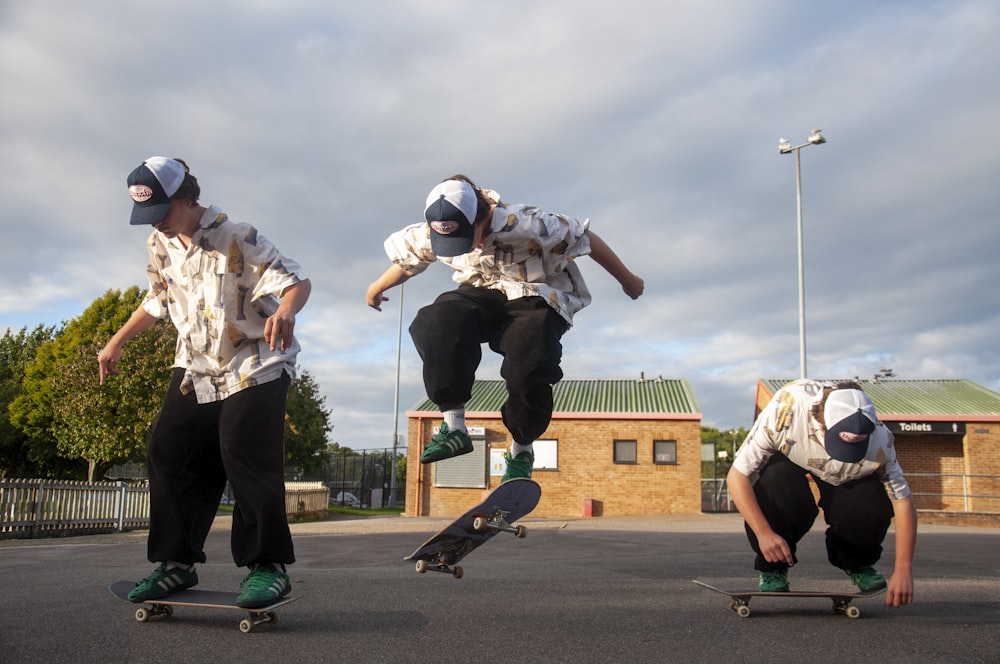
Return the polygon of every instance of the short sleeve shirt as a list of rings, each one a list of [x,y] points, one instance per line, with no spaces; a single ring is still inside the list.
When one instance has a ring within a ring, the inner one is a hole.
[[[588,235],[589,220],[580,221],[562,214],[545,213],[535,206],[504,204],[495,192],[483,190],[497,204],[491,222],[491,233],[485,238],[483,246],[457,257],[437,258],[431,247],[429,226],[425,223],[413,224],[391,235],[385,242],[385,250],[391,261],[409,274],[418,274],[438,260],[455,270],[453,279],[456,283],[500,290],[510,300],[531,296],[541,297],[571,325],[575,313],[589,304],[592,298],[574,259],[591,253]]]
[[[217,401],[243,389],[279,378],[283,372],[294,376],[296,358],[300,348],[296,339],[286,350],[271,350],[263,338],[265,321],[277,310],[280,296],[286,288],[302,281],[299,264],[285,256],[251,225],[233,222],[215,206],[206,209],[188,247],[154,230],[147,241],[148,256],[147,273],[150,287],[142,304],[145,311],[156,318],[169,317],[179,332],[174,366],[187,370],[180,389],[185,393],[195,392],[199,403]]]
[[[865,457],[857,463],[840,462],[830,457],[823,444],[825,425],[813,416],[813,407],[822,400],[824,387],[831,386],[816,381],[801,379],[788,384],[778,391],[757,418],[746,439],[736,455],[734,466],[738,471],[754,480],[773,454],[780,453],[818,479],[833,485],[838,485],[876,473],[893,499],[901,499],[910,495],[910,490],[896,457],[893,434],[880,421],[869,439],[869,446]]]

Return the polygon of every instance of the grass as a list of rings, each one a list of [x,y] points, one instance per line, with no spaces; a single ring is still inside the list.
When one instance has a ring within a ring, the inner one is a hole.
[[[360,516],[364,517],[369,516],[397,516],[403,513],[403,507],[392,508],[362,509],[338,505],[333,505],[328,508],[331,515],[337,515]]]

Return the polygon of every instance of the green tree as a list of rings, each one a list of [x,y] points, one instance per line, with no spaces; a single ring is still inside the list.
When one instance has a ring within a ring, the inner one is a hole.
[[[320,395],[318,385],[307,371],[300,371],[298,376],[289,389],[286,405],[285,428],[285,452],[286,466],[297,468],[304,474],[320,469],[328,462],[327,435],[333,428],[329,421],[329,411],[324,408],[325,398]]]
[[[714,452],[713,460],[702,462],[702,478],[709,479],[717,475],[720,479],[725,477],[734,460],[736,451],[746,438],[748,431],[745,427],[720,431],[715,428],[701,427],[702,445],[712,445]],[[720,457],[720,452],[724,454]]]
[[[169,376],[176,339],[176,331],[169,323],[161,322],[137,336],[125,346],[119,366],[122,373],[98,385],[97,353],[142,301],[143,293],[137,286],[123,291],[109,291],[92,303],[81,316],[71,321],[49,342],[42,345],[25,372],[23,393],[10,406],[11,421],[29,436],[45,439],[54,454],[61,457],[87,460],[88,478],[93,479],[101,467],[119,461],[134,460],[143,456],[148,433],[160,404]]]
[[[0,476],[9,476],[25,477],[29,476],[50,477],[58,473],[58,460],[50,457],[55,452],[51,445],[46,445],[50,437],[33,438],[11,423],[9,405],[23,393],[23,384],[26,367],[33,361],[40,346],[54,337],[55,327],[38,326],[29,333],[26,327],[14,334],[9,328],[0,340]]]

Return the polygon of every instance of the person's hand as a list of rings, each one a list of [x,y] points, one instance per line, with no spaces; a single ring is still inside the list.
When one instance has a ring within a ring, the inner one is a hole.
[[[629,277],[622,282],[623,292],[634,300],[643,294],[644,290],[644,281],[639,277],[631,273]]]
[[[367,305],[372,308],[378,311],[381,311],[381,303],[389,301],[382,290],[374,283],[368,287],[366,294]]]
[[[110,375],[118,375],[121,373],[116,367],[121,355],[121,349],[110,344],[98,353],[97,359],[99,367],[99,384],[103,385],[105,378]]]
[[[280,346],[281,352],[286,350],[293,344],[293,335],[295,324],[295,314],[283,309],[279,307],[278,311],[266,320],[264,330],[264,340],[269,344],[270,350],[274,351]]]
[[[758,537],[758,544],[761,554],[767,562],[774,563],[784,563],[790,566],[794,565],[795,561],[790,548],[786,540],[773,531],[765,535]]]
[[[913,603],[914,599],[914,595],[912,575],[898,572],[895,572],[888,581],[887,587],[886,604],[887,606],[896,608]]]

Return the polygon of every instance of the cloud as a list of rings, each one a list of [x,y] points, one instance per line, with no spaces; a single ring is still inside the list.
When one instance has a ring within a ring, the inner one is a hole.
[[[589,258],[580,263],[595,298],[564,339],[564,370],[570,378],[688,378],[709,426],[749,426],[756,379],[798,375],[797,249],[794,157],[777,154],[779,136],[799,143],[817,126],[830,142],[801,151],[809,374],[816,376],[870,375],[886,364],[906,378],[967,378],[998,391],[1000,365],[990,331],[996,330],[1000,268],[995,259],[1000,95],[992,65],[1000,59],[1000,10],[991,1],[841,3],[834,7],[791,2],[545,2],[325,3],[308,0],[195,3],[121,8],[119,2],[8,3],[0,12],[0,77],[5,87],[0,116],[3,276],[0,325],[54,324],[77,315],[106,289],[143,285],[146,229],[128,227],[124,178],[147,155],[185,157],[202,184],[203,202],[219,204],[235,219],[252,223],[301,264],[315,288],[299,323],[303,367],[316,378],[333,413],[334,438],[348,447],[380,447],[391,438],[399,309],[395,296],[380,314],[364,307],[364,288],[387,266],[381,243],[390,232],[420,218],[420,203],[434,182],[458,171],[516,201],[584,218],[647,283],[646,295],[634,302]],[[420,306],[451,285],[448,269],[436,267],[404,287],[403,328]],[[402,329],[400,410],[422,398],[419,360]],[[480,376],[496,378],[498,361],[488,353]]]

